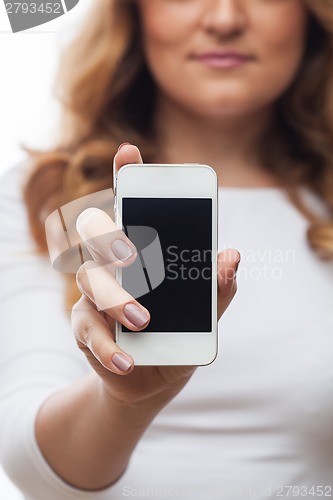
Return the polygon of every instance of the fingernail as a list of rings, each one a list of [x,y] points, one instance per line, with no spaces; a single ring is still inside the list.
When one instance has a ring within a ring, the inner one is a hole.
[[[119,147],[117,152],[119,152],[122,147],[126,145],[132,145],[128,142],[123,142],[125,143],[122,143]]]
[[[114,365],[120,370],[124,372],[129,371],[127,370],[131,367],[132,363],[121,354],[120,353],[116,353],[112,356],[111,360]]]
[[[135,327],[140,328],[149,320],[149,316],[142,310],[135,305],[136,304],[126,304],[123,311],[125,316]]]
[[[122,261],[124,261],[130,257],[134,254],[133,250],[122,240],[120,239],[116,239],[118,240],[114,240],[111,244],[111,248],[116,258]]]

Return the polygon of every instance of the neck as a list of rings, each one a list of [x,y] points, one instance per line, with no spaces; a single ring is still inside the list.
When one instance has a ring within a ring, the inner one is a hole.
[[[234,187],[262,187],[279,185],[278,180],[261,166],[259,150],[262,136],[272,118],[272,110],[267,108],[245,116],[214,119],[197,116],[187,110],[181,108],[164,96],[160,95],[157,100],[154,122],[158,152],[158,163],[201,163],[210,165],[217,173],[219,180],[219,185]]]

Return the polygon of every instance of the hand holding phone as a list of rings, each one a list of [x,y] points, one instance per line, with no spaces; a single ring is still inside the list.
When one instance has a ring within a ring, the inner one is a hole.
[[[138,256],[129,266],[117,268],[117,279],[124,289],[137,299],[150,312],[151,320],[143,330],[134,333],[118,321],[116,325],[116,343],[132,355],[138,365],[204,365],[213,362],[217,353],[217,175],[210,166],[197,164],[141,164],[126,164],[115,176],[116,195],[115,200],[116,223],[136,246]]]
[[[184,385],[195,369],[195,366],[138,366],[132,374],[135,361],[131,355],[114,342],[116,321],[130,329],[131,324],[125,316],[123,312],[124,307],[123,298],[128,298],[126,303],[135,304],[144,311],[146,310],[135,297],[128,294],[107,270],[95,285],[99,288],[98,292],[101,296],[110,295],[115,296],[123,306],[103,311],[99,311],[92,294],[89,279],[89,271],[95,264],[109,262],[110,246],[115,234],[115,224],[109,216],[100,210],[89,209],[81,214],[78,229],[83,241],[89,239],[89,235],[103,234],[108,236],[111,241],[101,240],[104,244],[99,246],[98,238],[94,250],[90,249],[96,262],[87,262],[81,267],[77,277],[78,284],[83,294],[81,298],[74,307],[72,315],[73,328],[78,342],[93,367],[102,378],[109,389],[117,398],[127,402],[146,399],[165,391],[175,393]],[[217,273],[218,289],[217,314],[218,320],[230,303],[236,291],[236,281],[231,271],[235,269],[239,258],[239,253],[235,250],[227,250],[217,255]],[[143,162],[139,151],[135,146],[127,145],[120,150],[115,157],[114,165],[117,172],[126,164],[137,164],[138,169]],[[124,375],[131,374],[128,381],[119,381],[113,374]],[[117,228],[117,235],[121,234],[124,242],[132,243],[122,231]],[[126,266],[125,262],[117,261],[114,266]],[[140,329],[131,328],[137,333]]]

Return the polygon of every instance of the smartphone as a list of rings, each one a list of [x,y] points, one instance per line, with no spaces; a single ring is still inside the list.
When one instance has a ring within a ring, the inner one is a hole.
[[[138,254],[134,262],[129,267],[116,268],[116,278],[123,288],[150,311],[151,321],[144,330],[133,332],[120,323],[116,322],[116,343],[134,358],[136,365],[206,365],[213,362],[218,353],[217,302],[218,181],[216,172],[209,165],[197,164],[129,164],[122,167],[114,177],[116,223],[136,246]]]

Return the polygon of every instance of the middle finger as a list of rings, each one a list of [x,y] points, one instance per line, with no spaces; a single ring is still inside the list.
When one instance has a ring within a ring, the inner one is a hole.
[[[108,269],[109,265],[102,266],[94,261],[86,261],[79,269],[77,273],[77,282],[81,292],[87,296],[96,305],[98,309],[107,313],[115,320],[120,322],[128,329],[137,331],[147,326],[150,319],[149,311],[145,308],[126,291],[111,274]]]

